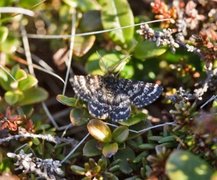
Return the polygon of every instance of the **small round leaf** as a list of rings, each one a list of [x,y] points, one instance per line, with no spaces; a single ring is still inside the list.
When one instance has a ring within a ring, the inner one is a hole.
[[[83,125],[87,123],[89,119],[89,115],[86,109],[82,108],[73,108],[70,112],[70,119],[73,126],[79,126]]]
[[[17,103],[19,100],[23,98],[23,93],[22,92],[17,90],[18,91],[7,91],[4,96],[5,100],[9,105],[13,105]]]
[[[101,154],[101,151],[97,148],[98,144],[96,143],[98,143],[95,139],[91,139],[91,140],[85,143],[83,150],[83,155],[87,157],[92,157],[97,156]]]
[[[7,27],[3,26],[1,26],[0,29],[0,43],[3,43],[7,38],[9,32]]]
[[[103,122],[100,120],[92,119],[94,120],[92,120],[87,124],[87,128],[90,134],[96,139],[102,142],[110,142],[112,137],[111,131],[109,127]]]
[[[56,100],[57,98],[57,101],[65,105],[75,107],[75,105],[77,101],[77,99],[75,98],[70,98],[66,96],[59,94],[61,95],[57,95]]]
[[[205,161],[201,159],[197,156],[189,152],[185,151],[181,151],[177,150],[178,151],[174,151],[169,157],[166,163],[166,172],[171,180],[175,179],[176,180],[187,180],[194,179],[201,180],[210,179],[211,175],[212,175],[213,171]]]
[[[129,130],[128,127],[124,126],[121,126],[117,128],[113,131],[112,135],[114,140],[115,141],[119,143],[123,143],[127,139],[129,134]]]
[[[109,158],[113,156],[113,155],[117,153],[118,149],[118,144],[117,143],[114,143],[110,144],[105,144],[102,150],[102,153],[105,157]]]

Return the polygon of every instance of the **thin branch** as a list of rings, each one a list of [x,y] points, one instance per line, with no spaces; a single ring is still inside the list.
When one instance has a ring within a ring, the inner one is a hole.
[[[47,0],[41,0],[41,1],[32,6],[32,8],[34,8],[40,5],[46,1]]]
[[[109,29],[97,31],[91,32],[82,33],[67,35],[48,35],[32,34],[28,34],[27,36],[28,38],[37,39],[66,39],[76,36],[86,36],[100,34],[107,32],[109,32],[117,30],[124,29],[132,27],[139,26],[145,24],[155,23],[159,22],[173,20],[171,19],[163,19],[159,20],[155,20],[147,22],[139,23],[131,25],[125,26],[120,27],[116,28]]]
[[[19,134],[15,135],[12,135],[8,137],[4,138],[1,138],[0,140],[0,144],[11,141],[12,140],[17,140],[21,138],[36,138],[48,141],[49,142],[55,143],[56,144],[65,143],[69,143],[75,146],[78,142],[77,140],[70,138],[61,138],[56,136],[56,137],[49,134],[45,135],[41,134],[34,134],[26,132],[24,133]]]
[[[200,109],[203,109],[206,105],[212,101],[217,99],[217,95],[212,95],[210,99],[209,99],[202,105],[201,105]]]
[[[176,126],[176,123],[174,122],[165,122],[167,123],[160,124],[146,128],[138,131],[134,131],[137,133],[143,133],[149,131],[149,130],[157,128],[166,126],[171,125],[172,126]]]
[[[31,54],[30,49],[29,42],[27,37],[27,33],[24,26],[21,24],[21,29],[22,39],[24,47],[26,59],[27,59],[28,67],[30,74],[34,75],[35,76],[33,65]]]
[[[71,35],[72,35],[70,39],[70,46],[68,54],[69,54],[68,59],[65,63],[66,63],[67,69],[66,75],[65,78],[65,83],[64,85],[62,94],[64,95],[66,90],[68,80],[71,67],[72,58],[73,54],[74,43],[76,26],[76,12],[73,12],[72,15],[72,22]]]
[[[138,131],[137,130],[129,129],[129,131],[137,134],[143,133],[148,131],[152,129],[159,128],[157,127],[162,127],[170,125],[174,126],[177,124],[174,122],[165,122],[167,123],[160,124],[146,128]],[[106,123],[107,124],[110,126],[115,127],[120,127],[116,125],[115,124],[107,123]]]
[[[55,120],[47,107],[45,103],[42,103],[42,106],[46,114],[53,125],[58,131],[59,127],[55,121]]]
[[[60,162],[63,163],[73,154],[82,143],[86,140],[89,135],[89,132],[76,146],[73,150],[72,148],[72,151]]]
[[[46,63],[43,59],[32,53],[31,54],[33,61],[34,61],[38,64],[45,69],[49,71],[54,72],[53,68]],[[23,48],[21,46],[17,51],[18,53],[25,54],[25,52]],[[34,63],[33,66],[34,68]]]
[[[41,103],[44,110],[49,119],[55,128],[60,131],[63,130],[65,130],[67,127],[67,129],[72,127],[72,124],[71,123],[67,125],[59,127],[54,118],[47,107],[45,103]]]
[[[14,79],[12,80],[17,81],[12,75],[9,71],[0,64],[0,68],[12,78],[10,79]]]
[[[59,76],[56,74],[55,73],[43,68],[42,67],[35,64],[32,64],[33,68],[51,75],[52,76],[53,76],[58,79],[64,84],[64,80]],[[24,60],[21,58],[14,55],[10,56],[13,57],[11,58],[18,62],[25,65],[28,65],[28,63]]]
[[[34,16],[35,15],[33,11],[26,9],[18,7],[0,7],[0,13],[12,13],[23,14],[29,16]]]

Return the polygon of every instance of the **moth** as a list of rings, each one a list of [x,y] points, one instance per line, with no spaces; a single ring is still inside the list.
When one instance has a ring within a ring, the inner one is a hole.
[[[116,78],[115,76],[111,75],[106,76],[94,75],[96,76],[90,75],[85,76],[79,75],[75,75],[69,80],[72,86],[76,96],[87,103],[88,110],[91,116],[101,119],[105,119],[109,118],[113,121],[117,122],[125,120],[129,118],[131,111],[131,105],[132,105],[138,108],[142,108],[150,104],[156,100],[163,93],[163,89],[160,85],[152,83],[146,83],[142,81],[136,81],[125,79]]]

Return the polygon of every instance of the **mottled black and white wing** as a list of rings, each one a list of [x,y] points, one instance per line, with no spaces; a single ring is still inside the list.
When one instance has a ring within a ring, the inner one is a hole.
[[[109,105],[106,104],[102,102],[98,102],[100,101],[96,98],[93,99],[88,102],[88,110],[90,114],[94,117],[101,119],[107,119],[109,116],[109,109],[110,109]]]
[[[85,101],[88,102],[88,110],[90,114],[94,117],[101,118],[99,119],[104,119],[108,118],[109,106],[104,102],[102,98],[103,92],[101,92],[101,88],[102,80],[101,76],[84,76],[74,75],[70,80],[71,84],[76,95],[76,96]]]
[[[131,109],[130,105],[130,101],[129,97],[125,94],[121,93],[120,89],[118,89],[118,87],[117,83],[120,83],[113,77],[92,76],[96,78],[94,81],[98,78],[99,89],[98,87],[96,90],[95,85],[95,90],[92,94],[91,100],[88,103],[88,109],[91,115],[98,118],[103,119],[109,118],[113,121],[118,121],[125,120],[129,118]]]
[[[70,80],[74,91],[77,96],[88,103],[88,110],[90,114],[94,117],[102,119],[110,118],[113,121],[120,121],[128,119],[130,115],[131,109],[131,104],[135,105],[136,107],[141,108],[150,104],[156,100],[162,93],[163,89],[162,87],[156,84],[149,83],[145,83],[141,81],[135,81],[124,79],[118,79],[113,76],[78,76],[74,75]]]
[[[128,96],[124,94],[116,94],[114,97],[112,104],[110,107],[109,116],[112,121],[122,121],[128,119],[130,115],[131,111],[130,100]]]
[[[86,76],[80,76],[74,75],[71,79],[70,77],[70,82],[75,93],[77,97],[85,101],[89,101],[91,97],[91,93],[89,89],[90,85],[88,81]]]
[[[152,83],[146,83],[142,81],[135,81],[123,79],[120,79],[120,85],[128,96],[129,96],[130,99],[132,104],[136,106],[137,108],[141,108],[146,106],[152,103],[157,99],[159,98],[163,91],[163,89],[160,85]]]

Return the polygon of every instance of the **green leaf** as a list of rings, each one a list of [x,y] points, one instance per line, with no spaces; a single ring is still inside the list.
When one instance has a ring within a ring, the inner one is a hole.
[[[117,53],[107,53],[107,54],[101,57],[99,61],[99,65],[102,71],[106,73],[111,72],[113,73],[121,71],[129,60],[129,55],[128,57],[121,55],[123,54]]]
[[[81,175],[85,175],[85,169],[82,167],[75,165],[73,165],[70,167],[73,173],[74,172],[76,174]]]
[[[216,98],[213,102],[212,107],[213,109],[217,109],[217,100]]]
[[[169,142],[173,141],[175,144],[176,139],[175,136],[171,135],[171,136],[162,137],[158,142],[161,144],[162,143]]]
[[[17,80],[22,80],[26,78],[27,78],[27,73],[22,69],[18,69],[14,68],[16,69],[13,68],[12,72],[13,70],[13,77]],[[17,66],[13,66],[18,68],[20,67]]]
[[[215,171],[212,175],[211,180],[217,180],[217,171]]]
[[[130,164],[126,161],[128,160],[123,160],[119,163],[120,169],[120,171],[124,173],[125,174],[130,174],[133,170],[130,166]]]
[[[9,32],[7,27],[3,26],[1,26],[0,29],[0,43],[2,43],[6,40],[8,36],[8,32]]]
[[[139,59],[141,60],[145,60],[145,59],[154,57],[159,56],[165,53],[167,49],[168,48],[162,47],[157,47],[154,42],[146,41],[142,41],[138,43],[134,51],[134,56]]]
[[[8,38],[4,41],[5,42],[1,44],[0,49],[2,51],[6,53],[10,54],[16,51],[17,48],[20,43],[18,39],[18,38],[8,36]]]
[[[105,144],[102,150],[102,154],[107,158],[109,158],[113,156],[113,155],[117,153],[118,149],[118,144],[116,143],[113,143],[109,144]]]
[[[9,105],[13,105],[17,103],[21,98],[22,100],[24,96],[22,92],[17,90],[18,91],[7,91],[4,96],[5,100]]]
[[[73,46],[77,47],[73,49],[73,52],[76,56],[81,57],[85,55],[92,47],[94,44],[96,38],[93,34],[92,36],[86,36],[82,37],[82,36],[75,37],[75,41],[74,43],[75,45]]]
[[[124,121],[118,123],[125,126],[129,126],[128,127],[139,123],[139,122],[143,121],[148,117],[143,113],[140,113],[132,115],[129,119],[128,119]]]
[[[9,76],[4,70],[0,69],[0,84],[4,90],[11,90],[10,84],[12,79],[11,80],[11,76],[10,78]]]
[[[101,12],[102,22],[104,29],[120,28],[120,27],[134,24],[134,19],[132,11],[127,1],[128,0],[100,0],[101,8]],[[113,41],[123,43],[129,42],[133,39],[134,33],[134,27],[130,27],[125,29],[120,29],[110,32],[109,34]]]
[[[114,159],[116,160],[120,159],[123,160],[127,160],[125,159],[129,160],[132,160],[132,162],[135,158],[135,153],[131,148],[127,147],[125,149],[121,149],[114,155]]]
[[[27,105],[41,102],[47,99],[48,98],[48,94],[47,91],[42,88],[38,87],[34,87],[25,91],[23,91],[24,96],[22,100],[20,102],[19,100],[19,105]]]
[[[130,79],[134,76],[135,72],[135,70],[133,66],[131,65],[125,65],[125,66],[121,72],[120,71],[120,76],[125,78],[126,79]]]
[[[176,150],[178,151],[174,151],[169,157],[166,163],[166,172],[171,180],[190,180],[194,179],[201,180],[210,179],[211,175],[212,175],[213,171],[209,165],[203,160],[201,159],[197,156],[187,151],[180,151]]]
[[[151,144],[145,143],[138,146],[140,149],[146,150],[155,149],[156,144],[155,146],[155,144]]]
[[[104,74],[101,70],[99,66],[99,54],[102,55],[106,54],[106,51],[102,50],[98,50],[100,51],[97,54],[96,52],[90,55],[86,64],[85,65],[85,69],[89,74],[93,74],[96,75],[96,74],[100,75],[104,75]]]
[[[91,140],[86,142],[83,148],[83,155],[87,157],[92,157],[97,156],[101,154],[101,151],[97,148],[98,144],[96,140],[95,139],[91,139]]]
[[[68,106],[75,107],[77,100],[76,98],[70,98],[66,96],[62,95],[57,95],[56,100],[57,98],[57,101],[63,104]]]
[[[31,1],[27,0],[19,0],[19,6],[22,6],[20,7],[31,9],[36,5],[38,6],[41,1],[42,0],[29,0]]]
[[[111,141],[112,137],[111,131],[108,125],[104,122],[100,120],[94,119],[92,119],[92,121],[91,119],[87,125],[88,132],[89,132],[91,136],[92,136],[99,141],[102,142],[106,143]]]
[[[147,157],[148,156],[148,152],[144,151],[138,155],[133,161],[133,163],[138,163],[142,161],[142,159]]]
[[[97,163],[101,168],[103,170],[105,170],[106,169],[108,164],[107,159],[108,158],[104,158],[102,155],[102,158],[99,159]]]
[[[78,0],[80,1],[76,0],[64,0],[65,3],[74,8],[76,7],[82,11],[85,12],[89,10],[96,10],[100,9],[100,7],[96,0]]]
[[[102,25],[101,20],[100,11],[94,10],[90,10],[92,11],[89,11],[83,14],[80,24],[80,26],[79,26],[82,32],[91,32],[99,30],[102,30]]]
[[[24,79],[20,81],[19,82],[18,89],[24,91],[29,89],[36,85],[38,82],[38,81],[35,77],[31,75],[26,75],[28,76]]]
[[[34,145],[40,145],[41,143],[39,139],[37,138],[33,138],[32,141]]]
[[[112,173],[108,172],[105,171],[104,173],[105,179],[114,180],[119,180],[119,178]]]
[[[70,113],[70,120],[73,126],[80,126],[86,124],[89,120],[89,115],[86,109],[84,108],[75,108],[71,110]]]
[[[113,140],[119,143],[123,143],[127,139],[129,134],[129,130],[128,127],[124,126],[119,126],[121,127],[118,127],[114,130],[112,134]]]

